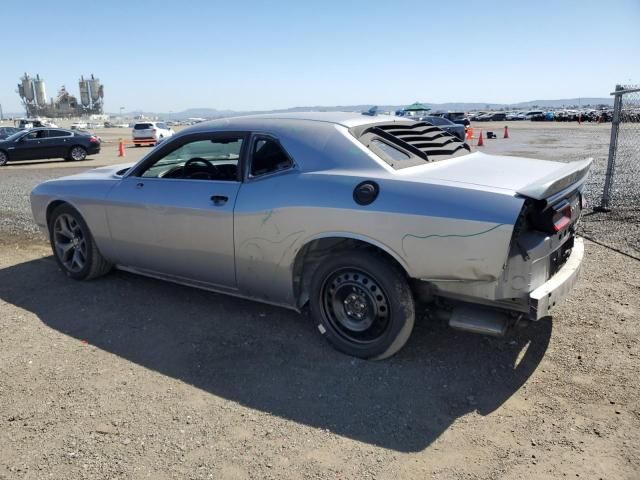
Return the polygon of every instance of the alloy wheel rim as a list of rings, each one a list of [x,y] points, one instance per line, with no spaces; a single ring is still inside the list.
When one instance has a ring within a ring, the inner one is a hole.
[[[83,231],[78,221],[72,216],[68,214],[62,214],[57,217],[54,223],[53,230],[53,237],[56,254],[60,261],[69,272],[75,273],[81,271],[85,266],[87,259],[87,242]]]
[[[0,152],[0,165],[2,165],[6,164],[8,159],[7,155],[4,152]]]
[[[71,155],[74,160],[82,160],[84,157],[84,152],[81,148],[77,147],[76,147],[72,149]]]
[[[385,334],[390,324],[391,315],[388,298],[385,291],[375,279],[365,272],[353,268],[339,269],[327,277],[322,288],[322,309],[325,317],[337,333],[348,341],[360,344],[368,344],[374,342]]]

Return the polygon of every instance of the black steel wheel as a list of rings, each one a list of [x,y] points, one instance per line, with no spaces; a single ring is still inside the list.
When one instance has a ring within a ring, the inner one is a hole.
[[[55,209],[49,218],[49,227],[50,241],[56,262],[66,275],[72,278],[80,280],[91,279],[106,274],[111,270],[112,266],[101,254],[96,245],[89,229],[81,215],[74,208],[67,204],[62,204]]]
[[[339,253],[324,260],[314,273],[311,284],[310,309],[320,331],[335,348],[347,354],[363,358],[380,359],[389,357],[402,348],[408,339],[413,327],[415,315],[413,297],[404,273],[380,253],[360,250]]]
[[[323,285],[321,294],[323,313],[325,317],[339,334],[345,337],[349,341],[364,344],[376,341],[384,332],[389,325],[389,302],[384,291],[372,277],[363,271],[352,267],[348,267],[339,270],[328,276]]]

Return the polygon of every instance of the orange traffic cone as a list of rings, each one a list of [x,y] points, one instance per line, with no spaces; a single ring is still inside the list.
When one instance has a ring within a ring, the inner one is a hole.
[[[125,155],[125,147],[124,143],[122,139],[119,139],[118,153],[118,157],[124,157]]]
[[[467,127],[466,132],[466,140],[470,140],[469,141],[473,140],[473,128],[471,127]]]
[[[478,147],[483,146],[484,146],[483,138],[483,134],[481,129],[480,131],[477,145]]]
[[[504,129],[504,134],[503,138],[507,139],[508,138],[509,138],[508,130],[508,126],[505,126]]]

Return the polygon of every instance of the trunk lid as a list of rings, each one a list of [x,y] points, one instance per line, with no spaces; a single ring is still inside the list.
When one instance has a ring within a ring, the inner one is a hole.
[[[585,181],[592,159],[588,159],[567,163],[510,156],[487,155],[477,151],[470,154],[431,164],[427,167],[409,175],[418,180],[441,180],[507,190],[535,200],[544,200],[573,185],[579,186]]]

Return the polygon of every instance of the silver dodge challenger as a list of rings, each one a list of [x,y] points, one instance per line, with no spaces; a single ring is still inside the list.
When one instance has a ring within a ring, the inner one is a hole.
[[[427,123],[389,116],[349,113],[302,113],[251,116],[211,121],[189,128],[160,144],[136,164],[104,167],[39,184],[30,194],[35,222],[47,233],[59,268],[69,277],[79,280],[94,279],[116,268],[169,281],[300,310],[307,308],[320,333],[338,350],[361,358],[382,359],[395,354],[408,341],[417,311],[432,312],[424,318],[444,318],[455,328],[499,336],[518,323],[542,319],[570,291],[579,274],[584,248],[575,231],[583,205],[582,190],[592,160],[567,163],[473,153],[459,139]]]

